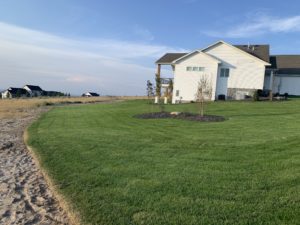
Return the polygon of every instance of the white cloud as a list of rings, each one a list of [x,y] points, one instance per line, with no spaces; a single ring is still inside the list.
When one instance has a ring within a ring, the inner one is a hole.
[[[145,83],[147,79],[153,79],[155,71],[154,66],[141,66],[144,65],[154,65],[154,61],[159,57],[166,52],[184,51],[181,49],[176,49],[165,46],[104,39],[87,40],[66,38],[53,35],[42,32],[14,26],[0,22],[0,87],[5,88],[12,86],[21,86],[28,83],[37,84],[48,90],[56,90],[78,94],[88,90],[91,91],[97,91],[103,94],[130,95],[140,95],[145,93]]]
[[[300,15],[282,18],[265,15],[259,14],[260,15],[254,14],[245,22],[226,30],[215,32],[217,31],[209,31],[203,32],[210,36],[216,37],[239,38],[244,38],[258,36],[263,35],[269,33],[277,33],[300,32]]]

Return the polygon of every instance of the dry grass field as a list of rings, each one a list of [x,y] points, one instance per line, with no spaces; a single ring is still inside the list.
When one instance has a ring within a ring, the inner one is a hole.
[[[142,99],[147,98],[143,96],[130,96],[108,97],[104,96],[102,97],[94,97],[90,98],[84,97],[71,97],[43,98],[32,98],[24,99],[26,98],[16,99],[0,99],[0,118],[15,118],[25,116],[35,107],[46,106],[65,104],[84,104],[102,102],[107,102],[115,100],[119,100]]]

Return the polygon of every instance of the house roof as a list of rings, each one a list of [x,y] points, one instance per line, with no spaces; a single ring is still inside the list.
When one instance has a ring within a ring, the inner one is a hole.
[[[268,45],[233,45],[236,47],[258,58],[266,62],[269,62],[270,58],[269,51],[270,53],[270,46]]]
[[[200,51],[202,52],[216,45],[221,43],[229,45],[249,54],[267,63],[269,63],[270,58],[269,53],[269,49],[270,49],[269,45],[231,45],[223,41],[218,41],[218,42],[205,48],[206,49],[199,50],[200,53]],[[189,53],[167,53],[155,62],[157,64],[170,64],[179,59],[189,55],[195,52],[194,50],[193,52]]]
[[[159,64],[170,64],[174,61],[182,57],[183,56],[187,55],[189,53],[167,53],[164,55],[154,63]]]
[[[18,94],[18,93],[22,95],[26,95],[28,93],[25,89],[21,88],[17,88],[11,87],[6,90],[8,91],[12,94]]]
[[[300,55],[272,55],[271,57],[270,55],[270,61],[273,69],[274,68],[280,69],[295,68],[300,68]]]
[[[269,69],[276,69],[278,74],[300,74],[300,55],[272,55],[271,54],[270,59],[271,66],[267,67]]]
[[[23,87],[27,87],[26,86],[32,91],[43,91],[39,86],[33,85],[26,85]]]
[[[90,94],[92,96],[99,96],[99,94],[94,92],[88,92],[83,95],[87,95]]]
[[[43,94],[46,95],[58,95],[63,93],[56,91],[44,91],[43,89]]]

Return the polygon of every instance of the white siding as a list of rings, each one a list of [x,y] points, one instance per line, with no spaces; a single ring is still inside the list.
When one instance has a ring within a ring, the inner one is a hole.
[[[8,91],[7,90],[1,93],[3,99],[8,97],[7,96]]]
[[[277,92],[281,94],[287,93],[290,95],[300,95],[300,76],[295,76],[281,75],[275,77],[274,85],[274,89],[273,93],[277,93]]]
[[[211,82],[213,95],[212,96],[212,100],[214,100],[216,83],[216,78],[218,67],[218,62],[209,56],[208,56],[203,53],[196,53],[179,62],[175,65],[174,78],[173,99],[173,103],[180,100],[185,101],[190,101],[195,100],[195,95],[197,91],[198,83],[202,75],[203,76],[207,76],[209,81]],[[195,71],[187,71],[185,67],[192,66],[205,67],[205,70],[203,72]],[[179,96],[175,96],[177,91],[179,91]]]
[[[221,43],[208,49],[204,52],[213,56],[222,62],[221,67],[230,69],[230,76],[228,79],[228,88],[232,88],[255,89],[263,89],[264,81],[265,70],[265,66],[264,62],[260,62],[253,57],[235,48],[222,43]]]

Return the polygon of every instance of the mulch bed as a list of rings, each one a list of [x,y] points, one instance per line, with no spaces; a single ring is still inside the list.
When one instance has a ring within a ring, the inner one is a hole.
[[[181,119],[193,121],[208,122],[221,122],[225,120],[225,117],[213,115],[208,115],[200,116],[199,114],[195,114],[187,112],[178,113],[176,116],[176,114],[172,114],[169,112],[153,112],[155,113],[151,113],[139,114],[134,116],[135,118],[144,119],[161,119],[168,118]]]

